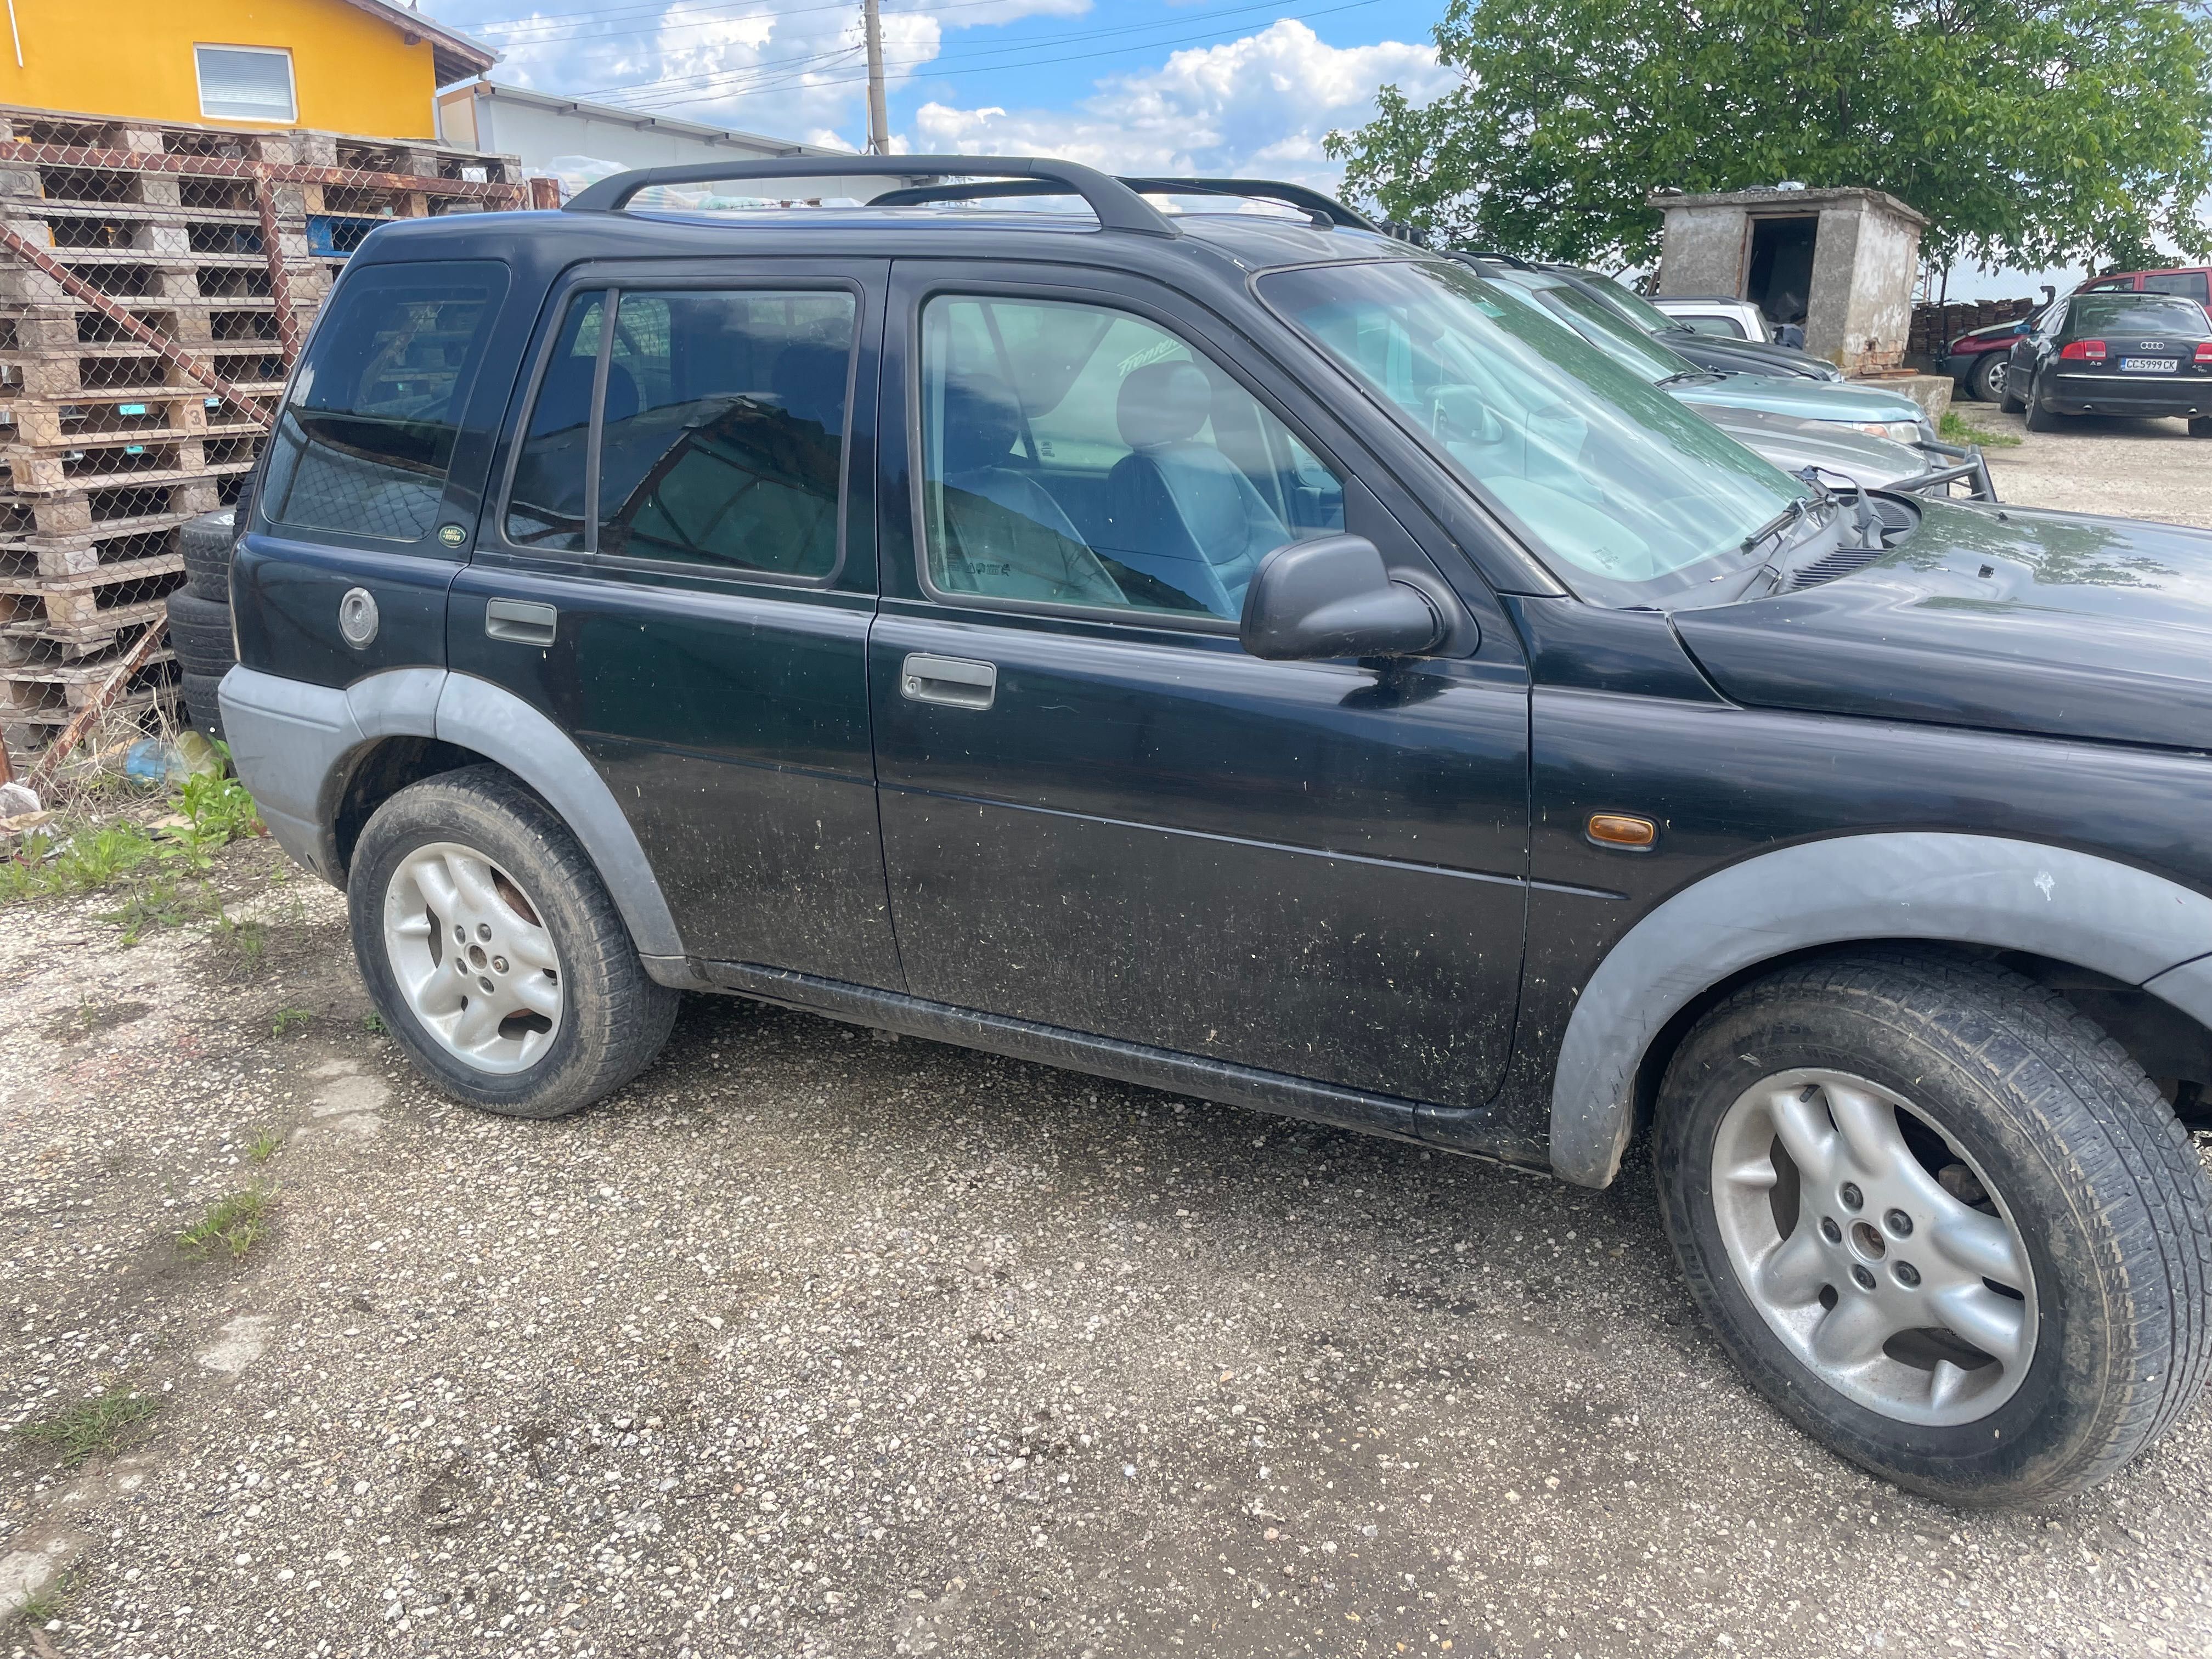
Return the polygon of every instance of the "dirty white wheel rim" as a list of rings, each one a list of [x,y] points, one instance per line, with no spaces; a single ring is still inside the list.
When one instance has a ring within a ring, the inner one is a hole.
[[[1712,1188],[1719,1230],[1739,1284],[1771,1328],[1820,1379],[1857,1403],[1897,1420],[1936,1426],[1972,1422],[1997,1409],[2018,1388],[2033,1359],[2038,1303],[2027,1249],[2002,1196],[1949,1133],[1923,1110],[1868,1080],[1841,1073],[1796,1069],[1763,1079],[1729,1108],[1714,1141]]]
[[[526,1070],[544,1055],[560,1031],[565,1000],[558,958],[538,906],[514,878],[479,851],[456,842],[434,842],[416,849],[393,871],[382,906],[386,955],[401,996],[430,1038],[465,1063],[484,1073],[507,1073]]]

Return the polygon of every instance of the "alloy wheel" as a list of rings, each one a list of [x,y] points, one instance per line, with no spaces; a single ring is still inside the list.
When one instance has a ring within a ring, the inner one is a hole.
[[[1858,1404],[1897,1420],[1934,1425],[1972,1422],[1998,1408],[2028,1371],[2037,1340],[2037,1298],[2028,1254],[2021,1233],[1983,1170],[1926,1111],[1865,1079],[1821,1070],[1793,1070],[1764,1079],[1736,1099],[1723,1115],[1713,1144],[1712,1191],[1719,1231],[1740,1285],[1769,1327],[1821,1381]]]
[[[509,875],[477,849],[447,841],[419,847],[400,862],[386,885],[383,909],[383,939],[395,981],[410,1011],[434,1041],[471,1066],[492,1073],[526,1070],[543,1056],[560,1030],[564,1000],[557,952],[538,907]]]

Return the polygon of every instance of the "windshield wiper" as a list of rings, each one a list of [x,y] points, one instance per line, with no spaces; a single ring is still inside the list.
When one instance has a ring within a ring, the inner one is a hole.
[[[1654,383],[1656,388],[1664,389],[1676,385],[1689,384],[1701,384],[1722,378],[1717,374],[1699,368],[1674,373]]]
[[[1808,512],[1810,502],[1805,496],[1793,499],[1771,520],[1742,538],[1741,544],[1741,550],[1748,555],[1768,538],[1787,529]]]

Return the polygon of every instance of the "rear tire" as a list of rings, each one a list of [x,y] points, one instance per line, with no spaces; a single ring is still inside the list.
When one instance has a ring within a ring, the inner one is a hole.
[[[1993,350],[1984,354],[1966,379],[1966,389],[1970,396],[1980,401],[2002,403],[2008,371],[2008,353]]]
[[[386,1027],[440,1089],[466,1103],[509,1116],[551,1119],[580,1109],[638,1076],[660,1052],[674,1022],[679,994],[651,981],[611,896],[576,838],[548,805],[502,769],[489,764],[447,773],[398,792],[373,814],[355,849],[347,887],[353,944],[364,981]]]
[[[1672,1060],[1661,1093],[1655,1152],[1665,1219],[1692,1291],[1747,1379],[1788,1417],[1838,1453],[1906,1489],[1961,1507],[2045,1504],[2097,1485],[2145,1449],[2197,1398],[2212,1352],[2207,1288],[2212,1286],[2212,1194],[2189,1138],[2141,1067],[2108,1036],[2052,991],[1990,963],[1899,951],[1832,959],[1782,970],[1731,995],[1699,1022]]]
[[[2189,436],[2201,438],[2212,438],[2212,416],[2192,416],[2188,422]]]
[[[2060,429],[2063,418],[2044,406],[2039,383],[2031,379],[2025,398],[2024,423],[2027,430],[2033,433],[2050,433]]]

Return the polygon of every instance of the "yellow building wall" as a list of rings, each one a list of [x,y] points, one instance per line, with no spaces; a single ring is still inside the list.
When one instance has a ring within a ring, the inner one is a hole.
[[[434,137],[433,48],[426,40],[407,46],[399,28],[340,0],[13,0],[16,37],[0,36],[0,104],[264,131],[288,125],[206,117],[201,112],[193,46],[197,45],[264,46],[291,51],[298,125],[347,134],[408,138]]]

